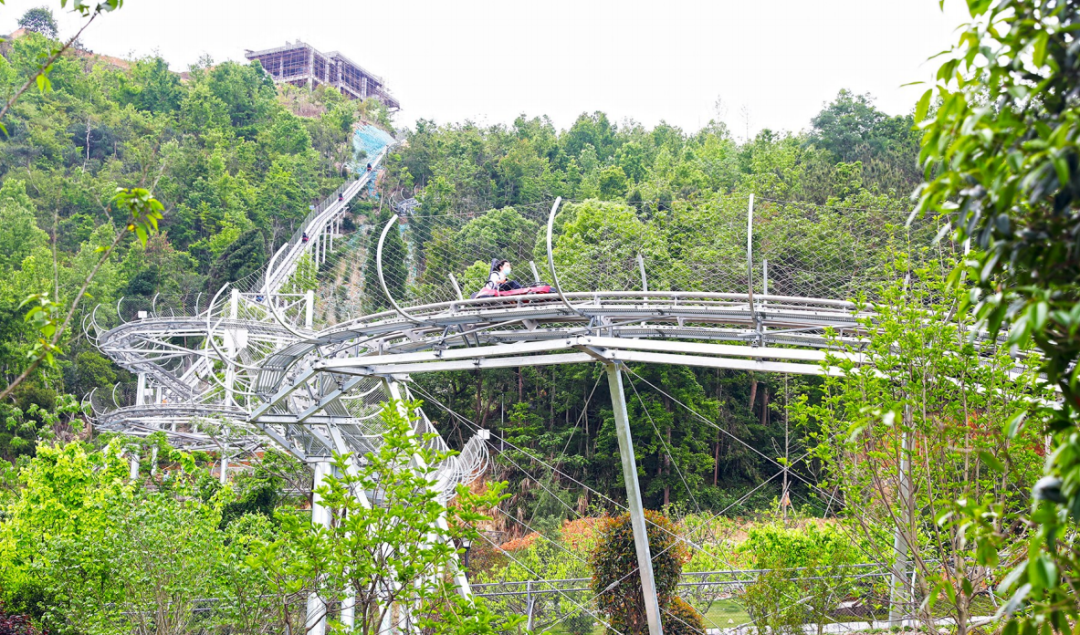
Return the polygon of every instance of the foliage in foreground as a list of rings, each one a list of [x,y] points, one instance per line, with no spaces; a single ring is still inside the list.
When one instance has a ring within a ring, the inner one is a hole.
[[[1044,356],[1042,370],[1061,392],[1062,406],[1045,410],[1053,440],[1044,477],[1035,488],[1031,515],[1024,523],[1038,528],[1031,541],[1029,558],[1017,564],[999,590],[1012,596],[1004,611],[1020,617],[1006,626],[1006,632],[1069,632],[1080,617],[1080,564],[1074,540],[1080,515],[1080,286],[1080,112],[1075,95],[1080,76],[1076,34],[1080,19],[1077,2],[1049,0],[983,0],[967,2],[972,22],[961,30],[957,45],[945,55],[933,88],[925,92],[915,116],[925,130],[920,157],[927,181],[919,190],[919,211],[948,213],[950,222],[942,231],[951,231],[957,240],[971,240],[977,252],[953,273],[957,280],[965,270],[975,283],[967,298],[992,335],[1007,327],[1011,344],[1034,342]],[[996,552],[1000,540],[996,530],[979,537],[982,551]],[[985,511],[978,507],[966,515],[977,521]],[[926,118],[932,98],[940,105]]]
[[[960,298],[944,281],[952,263],[909,268],[907,259],[899,258],[893,272],[897,280],[884,288],[873,319],[861,319],[866,340],[856,345],[830,333],[834,350],[824,364],[838,370],[825,379],[821,399],[811,402],[806,394],[791,406],[792,418],[813,430],[813,457],[823,465],[823,487],[834,489],[842,502],[844,526],[865,554],[865,561],[887,563],[903,582],[893,590],[898,610],[922,621],[929,629],[943,612],[955,619],[960,635],[968,630],[977,595],[996,585],[1000,565],[1018,559],[1024,531],[1018,521],[1028,503],[1027,493],[1035,481],[1043,447],[1035,426],[1020,427],[1025,416],[1037,421],[1041,404],[1054,397],[1038,379],[1038,358],[1031,351],[973,337],[972,319],[956,312]]]
[[[453,506],[447,507],[433,487],[439,463],[449,455],[419,445],[405,412],[413,412],[420,404],[389,403],[382,412],[383,436],[379,450],[357,458],[350,454],[333,457],[337,475],[330,474],[315,490],[325,506],[333,510],[337,520],[328,527],[315,526],[302,516],[284,516],[280,539],[260,546],[256,558],[277,594],[313,594],[326,606],[337,606],[327,614],[336,628],[340,628],[342,606],[353,606],[356,634],[378,633],[393,608],[409,607],[409,624],[429,633],[495,633],[514,626],[515,616],[496,617],[480,600],[475,603],[462,599],[450,574],[459,567],[457,543],[464,539],[479,540],[474,524],[486,518],[478,511],[498,503],[501,485],[495,485],[479,496],[460,486]],[[283,624],[294,630],[301,627],[282,614]]]
[[[495,618],[486,605],[462,601],[444,571],[453,570],[458,552],[453,541],[475,535],[471,524],[482,517],[475,511],[498,500],[498,487],[479,497],[462,490],[454,507],[447,508],[430,488],[438,462],[447,457],[418,446],[407,419],[393,406],[384,412],[386,440],[376,452],[353,461],[351,456],[334,457],[341,476],[329,478],[316,489],[338,519],[331,527],[312,527],[307,514],[287,504],[279,506],[273,519],[230,487],[222,488],[185,453],[171,452],[157,473],[130,480],[128,460],[119,454],[124,442],[118,438],[102,452],[89,452],[82,444],[44,445],[20,474],[21,488],[0,525],[0,581],[5,609],[27,613],[52,632],[67,635],[107,635],[136,632],[172,635],[219,629],[238,634],[260,635],[302,630],[305,601],[311,593],[326,602],[339,602],[349,592],[356,599],[357,633],[373,633],[389,601],[413,608],[413,623],[428,633],[495,633],[516,625],[514,616]],[[329,622],[340,629],[339,603]],[[365,495],[381,503],[369,508],[362,504]]]

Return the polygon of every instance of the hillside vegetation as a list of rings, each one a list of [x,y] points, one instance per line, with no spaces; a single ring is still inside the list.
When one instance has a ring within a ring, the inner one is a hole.
[[[350,135],[363,117],[389,125],[386,111],[375,102],[351,103],[335,91],[278,90],[256,64],[203,62],[183,78],[159,58],[144,58],[120,65],[112,58],[68,52],[53,65],[49,92],[25,92],[5,118],[8,135],[0,144],[0,354],[0,372],[5,384],[24,370],[36,333],[19,306],[28,295],[45,292],[69,304],[96,260],[96,249],[108,245],[127,218],[110,203],[118,187],[149,188],[165,207],[160,230],[144,247],[135,240],[123,241],[95,277],[71,324],[78,325],[97,304],[106,320],[120,297],[149,299],[158,294],[172,302],[192,302],[196,294],[256,271],[308,213],[308,207],[344,182],[353,154]],[[95,387],[110,387],[125,374],[96,352],[75,327],[58,343],[63,353],[20,388],[0,410],[20,423],[0,432],[0,456],[10,460],[33,451],[34,440],[47,427],[42,417],[28,414],[34,405],[51,412],[62,394],[82,397]],[[57,43],[31,31],[5,45],[0,62],[0,93],[6,98],[36,72],[41,59]],[[319,115],[300,118],[292,110]]]

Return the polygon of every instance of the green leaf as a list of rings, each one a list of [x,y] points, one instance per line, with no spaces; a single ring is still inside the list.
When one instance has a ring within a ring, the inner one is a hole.
[[[932,96],[932,89],[927,89],[917,103],[914,119],[916,123],[920,122],[925,119],[927,113],[929,108],[930,100]]]
[[[981,461],[994,471],[998,473],[1004,473],[1005,469],[1005,465],[995,456],[984,450],[979,450],[978,455]]]
[[[1035,40],[1032,62],[1037,66],[1041,66],[1045,63],[1048,42],[1049,40],[1049,33],[1044,30],[1040,31]]]
[[[1008,438],[1014,438],[1022,427],[1027,416],[1027,412],[1022,410],[1008,420],[1006,432]]]

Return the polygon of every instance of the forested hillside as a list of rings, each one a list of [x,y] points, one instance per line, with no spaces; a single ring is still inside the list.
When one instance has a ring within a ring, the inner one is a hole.
[[[0,407],[13,423],[0,432],[0,456],[9,459],[33,451],[34,438],[46,428],[43,417],[29,413],[34,404],[51,413],[60,394],[82,397],[95,387],[110,386],[125,374],[89,346],[78,326],[96,304],[107,315],[120,297],[168,297],[183,300],[256,270],[307,214],[309,206],[343,182],[353,155],[351,132],[362,117],[389,126],[388,113],[375,102],[351,103],[335,91],[279,90],[256,64],[205,61],[184,75],[170,71],[165,60],[151,57],[128,62],[70,50],[52,66],[50,91],[26,91],[3,120],[8,133],[0,144],[0,367],[5,385],[29,363],[27,355],[35,340],[35,328],[23,320],[23,299],[42,292],[69,304],[93,266],[99,248],[110,244],[127,219],[110,203],[118,187],[148,188],[164,205],[163,220],[145,248],[134,239],[124,240],[95,276],[52,365],[43,368]],[[31,32],[2,44],[0,88],[5,100],[37,72],[41,58],[58,44],[37,33]]]

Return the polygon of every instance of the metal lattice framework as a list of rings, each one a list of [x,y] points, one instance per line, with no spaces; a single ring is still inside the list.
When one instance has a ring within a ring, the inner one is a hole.
[[[380,231],[375,259],[380,289],[359,288],[363,298],[380,297],[391,309],[342,320],[319,331],[313,328],[315,293],[285,294],[305,255],[349,273],[361,270],[369,255],[355,248],[327,262],[344,203],[328,205],[314,214],[260,275],[218,293],[206,308],[179,316],[155,310],[109,329],[96,328],[100,348],[146,382],[132,406],[97,412],[99,426],[136,433],[167,429],[177,443],[190,444],[214,418],[244,431],[233,442],[250,442],[258,431],[325,474],[331,452],[364,452],[378,447],[381,430],[378,412],[386,398],[410,401],[408,378],[419,373],[529,366],[599,363],[607,370],[651,633],[661,633],[660,610],[653,589],[651,563],[623,387],[624,364],[633,362],[814,375],[836,372],[824,363],[828,354],[863,363],[861,354],[829,350],[836,337],[855,344],[863,337],[862,323],[874,314],[845,299],[888,277],[870,255],[892,240],[928,248],[931,236],[923,228],[907,229],[896,214],[868,218],[819,209],[791,218],[776,214],[757,232],[751,195],[743,217],[733,208],[715,209],[712,217],[672,219],[670,226],[686,225],[676,244],[626,221],[631,230],[584,266],[568,260],[571,247],[588,252],[589,244],[562,245],[558,235],[570,223],[588,224],[587,210],[560,222],[558,199],[544,217],[527,211],[511,221],[523,229],[517,242],[490,241],[468,226],[480,216],[409,217],[410,231],[428,241],[424,255],[416,244],[408,246],[405,267],[384,267],[384,245],[401,218],[394,215]],[[552,292],[503,298],[467,299],[461,288],[487,259],[506,253],[527,262],[533,277],[548,279]],[[476,479],[487,463],[487,435],[482,430],[438,470],[436,488],[448,500],[455,485]],[[425,414],[419,410],[416,430],[439,450],[447,447]],[[726,230],[702,236],[692,229],[707,220]],[[362,178],[342,191],[346,203],[365,185]],[[675,256],[696,251],[706,254],[700,262]],[[357,307],[357,297],[339,299],[319,297]],[[309,605],[309,619],[320,621],[319,606]],[[458,574],[458,587],[468,594],[468,583]],[[307,243],[299,238],[305,231],[315,239]],[[814,255],[815,244],[829,257]]]
[[[375,169],[342,186],[314,208],[262,269],[218,291],[212,298],[200,294],[190,304],[156,296],[149,302],[122,298],[115,307],[98,307],[84,325],[84,331],[106,355],[139,378],[134,394],[119,385],[107,394],[97,390],[88,397],[99,429],[138,435],[164,431],[174,445],[190,449],[217,449],[223,446],[252,447],[263,438],[246,420],[253,405],[252,383],[260,362],[268,355],[313,332],[313,293],[293,290],[298,268],[305,260],[316,267],[333,251],[348,204],[367,187],[376,174]],[[386,148],[371,161],[376,168],[386,155]]]

